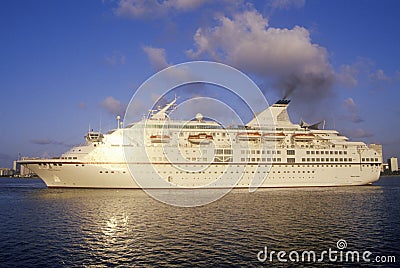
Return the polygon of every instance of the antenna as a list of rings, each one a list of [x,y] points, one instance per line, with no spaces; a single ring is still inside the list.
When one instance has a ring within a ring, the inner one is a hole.
[[[100,113],[100,118],[99,127],[99,131],[101,134],[102,122],[102,117]]]

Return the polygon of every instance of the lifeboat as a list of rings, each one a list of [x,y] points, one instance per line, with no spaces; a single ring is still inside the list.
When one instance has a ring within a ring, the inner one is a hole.
[[[199,133],[201,134],[193,135],[189,135],[188,137],[188,141],[194,144],[208,144],[213,140],[213,136],[209,134],[203,133]]]
[[[263,136],[258,132],[242,132],[237,134],[237,139],[241,141],[254,141],[261,140],[259,139]]]
[[[170,140],[170,136],[168,135],[151,135],[150,138],[151,142],[154,143],[168,143]]]
[[[267,141],[279,141],[284,139],[285,138],[285,134],[282,132],[278,133],[264,133],[262,136],[263,139]]]
[[[300,134],[294,134],[292,137],[297,141],[309,141],[314,139],[315,137],[315,135],[311,133],[302,133]]]

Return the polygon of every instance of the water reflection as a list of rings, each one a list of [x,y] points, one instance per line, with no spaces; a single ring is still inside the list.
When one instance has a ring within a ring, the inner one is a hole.
[[[39,254],[36,260],[39,265],[72,265],[179,266],[217,266],[226,265],[249,266],[260,265],[256,254],[266,246],[276,250],[325,250],[330,247],[335,249],[338,239],[345,239],[350,250],[369,250],[376,254],[381,253],[399,255],[400,211],[399,207],[400,182],[389,187],[385,186],[274,189],[260,189],[250,194],[246,189],[233,191],[223,198],[206,206],[187,208],[173,207],[154,200],[139,190],[35,189],[26,194],[12,193],[14,202],[0,200],[0,214],[4,220],[0,230],[5,250],[0,255],[3,259],[6,253],[13,258],[13,264],[25,265]],[[183,191],[177,198],[192,198],[193,193]],[[5,217],[5,210],[10,214]]]

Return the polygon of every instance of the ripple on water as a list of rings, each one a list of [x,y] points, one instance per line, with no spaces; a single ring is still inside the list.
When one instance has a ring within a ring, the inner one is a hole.
[[[399,255],[400,212],[399,207],[400,183],[388,186],[291,189],[261,189],[253,193],[243,190],[235,190],[223,198],[209,205],[193,208],[182,208],[169,206],[152,199],[140,190],[112,190],[46,189],[38,185],[34,187],[15,187],[11,181],[9,186],[0,185],[0,214],[2,222],[0,226],[0,266],[111,266],[115,265],[130,266],[239,266],[256,266],[262,264],[257,261],[257,253],[265,247],[275,250],[326,250],[330,247],[336,250],[336,242],[340,239],[346,239],[349,249],[371,251],[375,254]]]

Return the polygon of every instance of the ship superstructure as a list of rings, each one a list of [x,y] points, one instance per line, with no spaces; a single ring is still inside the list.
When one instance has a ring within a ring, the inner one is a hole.
[[[244,126],[225,127],[214,121],[205,119],[198,113],[193,121],[170,120],[168,113],[174,106],[176,99],[163,108],[153,113],[147,118],[122,128],[118,128],[104,134],[92,131],[87,134],[85,144],[71,149],[58,158],[48,159],[23,160],[19,161],[41,177],[48,187],[128,188],[167,188],[171,187],[194,188],[205,187],[209,188],[222,187],[292,187],[366,185],[378,180],[382,161],[381,145],[368,145],[363,142],[354,142],[334,130],[319,129],[318,124],[310,125],[304,123],[292,124],[287,111],[289,100],[281,100],[264,110]]]

